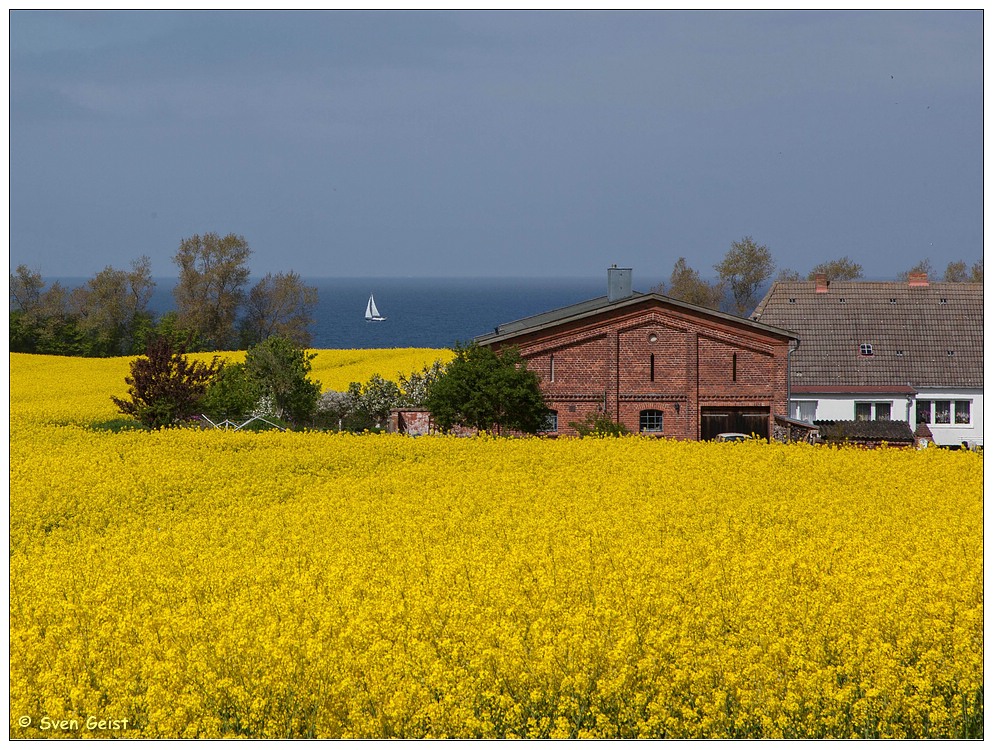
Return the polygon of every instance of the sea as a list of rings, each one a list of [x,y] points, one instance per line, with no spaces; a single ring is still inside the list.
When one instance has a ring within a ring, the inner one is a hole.
[[[313,313],[311,347],[321,349],[418,348],[450,348],[459,342],[467,343],[476,337],[492,332],[498,325],[606,295],[606,276],[599,278],[306,278],[304,282],[318,290],[318,303]],[[176,308],[172,293],[176,285],[175,278],[155,278],[156,285],[149,308],[159,314]],[[369,294],[373,294],[380,313],[386,320],[379,322],[367,322],[364,317]],[[86,280],[65,278],[58,280],[70,288],[84,284]]]

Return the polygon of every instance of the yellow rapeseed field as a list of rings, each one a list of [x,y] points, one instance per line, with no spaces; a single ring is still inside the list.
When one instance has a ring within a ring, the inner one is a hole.
[[[700,444],[638,438],[557,440],[175,430],[106,432],[87,425],[116,416],[108,396],[123,394],[128,361],[11,355],[10,476],[10,735],[18,737],[950,737],[982,734],[983,713],[982,457],[968,452],[840,449],[778,444]],[[418,368],[438,353],[400,355],[322,352],[314,371],[327,387]]]

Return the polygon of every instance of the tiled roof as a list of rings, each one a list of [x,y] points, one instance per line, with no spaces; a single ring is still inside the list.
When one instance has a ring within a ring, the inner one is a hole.
[[[621,310],[630,306],[647,302],[653,302],[672,306],[689,312],[717,318],[786,338],[795,338],[795,334],[764,322],[737,316],[674,299],[655,293],[632,293],[631,295],[611,302],[606,295],[554,310],[496,326],[493,332],[476,337],[474,341],[485,346],[513,338],[521,334],[530,333],[568,322],[579,320],[608,311]]]
[[[776,282],[751,316],[756,321],[798,332],[801,346],[791,357],[791,381],[794,387],[846,386],[983,387],[983,283],[931,283],[926,286],[910,286],[905,282],[832,282],[825,292],[817,293],[815,281],[801,282]]]

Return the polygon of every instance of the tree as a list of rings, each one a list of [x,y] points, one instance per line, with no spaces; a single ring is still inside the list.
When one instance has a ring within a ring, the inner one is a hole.
[[[180,270],[179,282],[174,292],[180,326],[191,330],[202,339],[207,347],[214,350],[230,349],[237,345],[238,339],[236,324],[238,313],[245,296],[244,289],[249,277],[248,259],[252,251],[243,237],[232,234],[221,237],[213,232],[202,236],[196,235],[182,241],[174,260]]]
[[[845,256],[839,259],[819,264],[812,269],[808,276],[808,280],[813,281],[818,274],[826,274],[828,282],[837,281],[848,281],[862,278],[863,274],[862,266]]]
[[[22,264],[16,270],[16,274],[10,274],[10,310],[22,312],[26,315],[33,315],[37,313],[41,302],[41,297],[44,286],[44,282],[40,272],[33,270]]]
[[[977,283],[982,283],[984,275],[984,262],[982,258],[972,266],[970,273],[970,281]]]
[[[117,356],[135,353],[141,350],[143,333],[151,328],[152,318],[147,306],[156,285],[151,277],[150,260],[146,255],[132,263],[131,271],[118,270],[108,266],[83,286],[72,291],[70,302],[73,314],[78,319],[80,327],[90,340],[91,354],[99,356]]]
[[[776,281],[785,282],[797,282],[801,281],[801,274],[797,271],[789,268],[785,268],[780,270],[776,277]]]
[[[305,423],[312,418],[316,410],[321,391],[321,383],[308,379],[312,367],[311,362],[317,355],[307,353],[286,338],[271,337],[249,349],[246,354],[245,365],[248,376],[258,383],[262,399],[271,399],[276,411],[276,415],[295,424]]]
[[[946,282],[977,282],[981,283],[983,280],[983,260],[981,259],[969,269],[964,261],[950,262],[946,268],[943,280]]]
[[[246,346],[251,346],[272,336],[279,336],[290,340],[301,347],[309,346],[311,339],[309,328],[314,322],[312,312],[318,301],[317,288],[304,285],[299,275],[292,271],[288,273],[266,274],[248,293],[245,316],[242,326],[242,343]]]
[[[703,307],[719,310],[724,294],[723,284],[719,283],[711,284],[701,278],[698,273],[688,265],[685,257],[680,257],[674,265],[668,285],[661,284],[653,290],[675,299]]]
[[[397,406],[418,407],[424,404],[431,387],[444,372],[444,365],[437,359],[432,365],[423,367],[420,372],[413,372],[408,376],[399,375],[399,387],[403,396],[402,403]]]
[[[147,427],[156,428],[176,424],[196,415],[208,386],[219,368],[216,356],[210,364],[188,360],[182,350],[175,351],[166,339],[158,338],[148,346],[144,356],[138,357],[130,364],[131,375],[125,378],[129,399],[111,398],[121,413],[134,417]]]
[[[931,277],[935,274],[929,259],[926,258],[916,264],[907,271],[903,272],[898,275],[898,280],[903,281],[908,281],[910,274],[920,273],[924,273]]]
[[[381,428],[388,419],[390,411],[404,405],[404,396],[396,382],[382,378],[377,372],[364,385],[357,382],[350,383],[348,391],[349,397],[349,429],[366,429]]]
[[[498,433],[505,429],[528,433],[536,433],[543,427],[550,412],[545,403],[538,376],[526,368],[526,362],[514,347],[499,352],[474,344],[456,346],[454,358],[445,368],[444,372],[430,387],[424,405],[431,413],[439,428],[446,432],[456,425],[462,425],[480,430],[492,430]]]
[[[208,387],[201,405],[203,412],[215,420],[236,419],[248,416],[256,407],[262,394],[261,385],[250,376],[244,363],[235,363],[222,366]]]
[[[734,310],[739,315],[746,315],[756,304],[759,289],[764,282],[772,276],[775,266],[770,252],[766,246],[758,246],[749,235],[741,240],[733,243],[722,261],[714,266],[722,282],[730,287],[734,300]]]

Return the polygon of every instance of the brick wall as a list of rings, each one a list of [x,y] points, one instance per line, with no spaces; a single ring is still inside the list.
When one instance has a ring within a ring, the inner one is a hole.
[[[769,408],[771,435],[773,415],[787,412],[786,361],[789,339],[752,327],[746,319],[739,322],[705,314],[649,297],[645,302],[541,330],[528,332],[499,345],[516,345],[540,378],[549,406],[558,412],[559,434],[576,434],[569,424],[601,410],[633,432],[638,432],[641,412],[651,409],[662,413],[662,436],[683,439],[699,438],[699,412],[703,406],[740,406]]]

